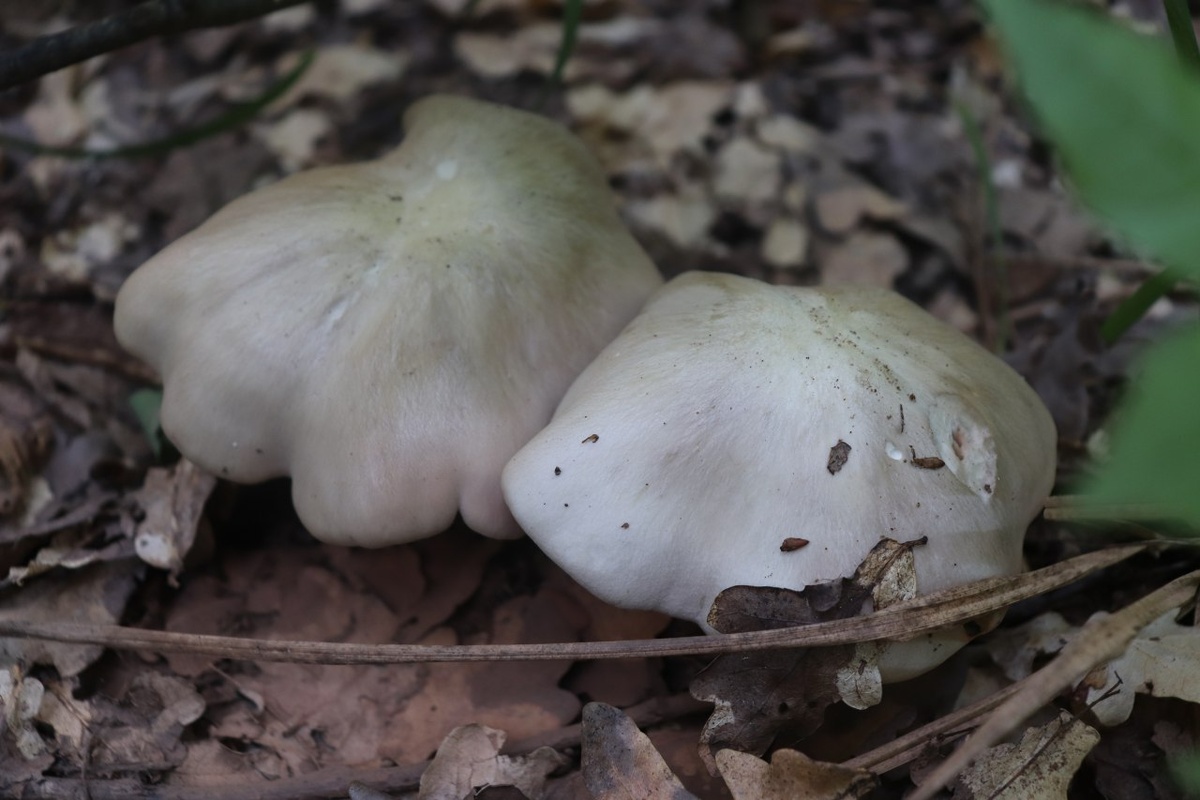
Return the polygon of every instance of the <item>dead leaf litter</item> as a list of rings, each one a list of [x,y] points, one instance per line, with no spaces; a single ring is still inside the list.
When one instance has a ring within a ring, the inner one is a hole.
[[[460,528],[416,544],[370,551],[316,545],[296,520],[284,485],[237,489],[174,457],[131,394],[158,388],[158,375],[120,350],[111,329],[112,298],[135,266],[236,197],[302,169],[373,158],[398,143],[401,111],[420,96],[445,91],[542,110],[579,134],[606,170],[621,216],[667,277],[695,268],[731,272],[782,284],[863,284],[895,288],[956,328],[989,343],[1009,324],[1008,358],[1045,400],[1058,426],[1064,484],[1084,473],[1138,344],[1195,307],[1185,296],[1162,300],[1126,343],[1105,348],[1098,324],[1149,272],[1075,205],[1003,83],[999,54],[971,5],[947,2],[888,9],[867,4],[588,2],[561,86],[548,86],[560,45],[564,3],[548,0],[428,0],[411,4],[346,0],[337,7],[301,5],[246,23],[146,41],[63,70],[0,96],[0,132],[51,146],[107,151],[195,128],[261,93],[312,49],[315,60],[296,85],[242,127],[144,159],[74,159],[0,143],[0,619],[109,625],[251,638],[369,644],[549,643],[674,637],[697,629],[658,614],[615,610],[591,596],[526,543],[487,542]],[[883,686],[878,669],[896,641],[722,655],[614,660],[331,666],[187,654],[106,651],[99,645],[0,637],[0,797],[392,797],[658,798],[895,797],[929,790],[957,743],[1000,705],[1010,738],[987,748],[949,785],[954,797],[1084,797],[1178,798],[1168,764],[1198,747],[1195,626],[1177,583],[1168,598],[1153,591],[1197,566],[1189,552],[1129,552],[1129,559],[1071,588],[1019,604],[1001,627],[916,682]],[[851,579],[796,588],[736,587],[719,597],[709,623],[726,632],[844,619],[904,602],[917,591],[909,543],[884,542]],[[75,3],[52,14],[33,6],[0,10],[7,45],[95,19],[100,12]],[[1062,521],[1035,521],[1025,545],[1031,567],[1064,562],[1095,543]],[[994,169],[981,178],[954,102],[977,115]],[[930,635],[970,641],[999,620],[991,613]],[[829,441],[826,481],[863,451]],[[780,540],[777,559],[803,558],[807,531]],[[927,471],[947,466],[917,445],[902,460]],[[996,187],[998,230],[988,230],[982,180]],[[1002,248],[1008,271],[1003,287],[988,266]]]

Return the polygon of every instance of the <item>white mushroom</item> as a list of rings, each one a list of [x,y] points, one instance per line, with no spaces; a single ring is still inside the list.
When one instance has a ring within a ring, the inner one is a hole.
[[[618,606],[657,609],[704,625],[715,595],[734,584],[795,588],[850,575],[880,538],[929,540],[914,551],[918,593],[1021,570],[1023,531],[1038,512],[1055,476],[1056,435],[1052,419],[1034,392],[1005,364],[972,341],[893,292],[866,288],[784,288],[730,275],[690,273],[669,282],[572,385],[548,426],[517,454],[504,471],[505,496],[519,523],[544,551],[591,591]],[[940,640],[894,650],[884,679],[904,678],[937,664],[953,651]]]
[[[559,125],[535,115],[463,98],[433,97],[414,104],[405,115],[407,135],[400,148],[378,161],[305,172],[240,198],[132,274],[117,298],[115,328],[123,345],[158,369],[164,379],[163,429],[185,455],[218,475],[247,483],[290,474],[300,518],[317,537],[334,542],[372,546],[416,539],[448,527],[459,508],[467,525],[492,537],[519,535],[498,487],[500,470],[513,453],[547,422],[570,382],[662,283],[656,269],[621,225],[603,173],[581,143]]]

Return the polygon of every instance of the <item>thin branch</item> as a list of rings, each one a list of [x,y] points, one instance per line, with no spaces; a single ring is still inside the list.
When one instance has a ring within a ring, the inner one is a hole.
[[[1087,495],[1055,495],[1047,498],[1043,513],[1046,520],[1079,522],[1092,521],[1103,521],[1170,520],[1184,517],[1183,512],[1176,507],[1150,503],[1132,503],[1120,504],[1102,503]]]
[[[4,90],[99,55],[117,50],[153,37],[180,33],[197,29],[229,25],[263,16],[272,12],[311,0],[150,0],[125,11],[88,24],[38,38],[7,52],[0,53],[0,90]]]
[[[1141,630],[1169,610],[1180,607],[1193,599],[1200,584],[1200,569],[1176,579],[1112,615],[1090,620],[1052,662],[1021,683],[1021,688],[996,709],[982,726],[918,785],[909,800],[930,800],[978,757],[1014,730],[1028,717],[1097,666],[1121,656]]]
[[[890,639],[902,640],[976,618],[1067,584],[1147,549],[1145,543],[1101,550],[1022,575],[987,579],[934,593],[866,615],[785,629],[667,639],[537,644],[444,645],[383,645],[265,640],[223,636],[188,634],[116,626],[0,619],[0,636],[96,645],[122,650],[192,653],[211,657],[331,665],[380,665],[402,663],[528,661],[631,658],[724,653],[833,645]]]
[[[878,774],[882,774],[912,761],[922,754],[933,740],[964,733],[974,726],[974,720],[997,707],[1024,686],[1025,680],[1004,688],[970,705],[952,712],[879,747],[843,762],[842,766],[855,769],[868,769]]]

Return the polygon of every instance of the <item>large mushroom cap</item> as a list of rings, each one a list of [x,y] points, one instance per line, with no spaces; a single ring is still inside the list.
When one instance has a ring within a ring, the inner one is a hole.
[[[134,272],[117,297],[116,332],[125,347],[157,368],[164,379],[163,429],[184,454],[220,476],[250,482],[291,474],[299,515],[315,536],[331,541],[371,546],[409,540],[445,529],[460,509],[468,526],[494,537],[520,534],[500,496],[499,472],[511,455],[546,423],[572,379],[637,311],[662,279],[616,216],[606,178],[581,143],[562,127],[536,115],[462,98],[434,97],[415,103],[405,115],[407,137],[399,148],[379,161],[301,173],[237,200]]]
[[[1054,482],[1056,437],[1053,422],[1037,396],[1015,372],[974,342],[894,293],[866,288],[784,288],[730,275],[690,273],[671,281],[575,381],[548,426],[517,454],[503,473],[506,498],[519,523],[546,553],[595,594],[619,606],[656,609],[703,624],[716,594],[733,585],[799,587],[851,575],[880,538],[929,540],[913,552],[920,594],[977,579],[1020,572],[1022,536]],[[808,546],[781,553],[784,539],[806,538]]]

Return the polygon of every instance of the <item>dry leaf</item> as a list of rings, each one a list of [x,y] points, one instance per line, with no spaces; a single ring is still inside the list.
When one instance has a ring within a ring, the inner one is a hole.
[[[424,671],[410,664],[386,669],[366,667],[322,668],[304,664],[262,663],[251,668],[221,669],[230,685],[228,702],[210,711],[213,736],[253,744],[254,769],[267,776],[283,777],[306,772],[334,751],[342,764],[377,764],[392,722],[399,719],[405,702],[422,688]],[[165,628],[196,633],[370,643],[390,642],[407,609],[391,610],[352,573],[347,579],[326,565],[337,560],[325,554],[329,547],[276,549],[229,555],[222,564],[224,580],[202,574],[188,581],[172,606]],[[188,677],[210,671],[216,659],[172,653],[167,659],[174,672]],[[436,738],[426,751],[410,761],[427,757],[436,745]],[[375,557],[390,561],[385,550]]]
[[[175,676],[160,674],[149,669],[144,669],[136,674],[118,701],[101,694],[89,699],[92,731],[98,733],[88,743],[87,758],[89,763],[100,769],[123,768],[131,764],[153,765],[153,769],[163,771],[184,763],[189,749],[182,741],[184,729],[204,713],[205,703],[191,683]]]
[[[886,232],[861,230],[854,232],[846,240],[831,247],[820,260],[821,281],[822,285],[864,285],[891,288],[896,278],[907,269],[909,261],[907,250],[894,236]]]
[[[34,760],[46,752],[46,744],[33,725],[42,704],[45,692],[43,684],[35,678],[24,675],[20,667],[14,665],[0,671],[0,704],[6,729],[5,733],[12,738],[22,756],[27,760]]]
[[[63,230],[44,240],[41,252],[42,262],[51,273],[70,282],[83,284],[87,283],[94,268],[106,265],[119,255],[128,243],[135,241],[141,236],[140,228],[118,212],[110,212],[101,218],[75,229]]]
[[[119,619],[143,569],[142,565],[133,558],[96,564],[65,574],[54,581],[42,580],[25,587],[0,602],[0,618],[40,621],[71,622],[87,624],[115,624]],[[101,646],[63,644],[34,640],[0,638],[0,657],[26,664],[52,663],[63,678],[77,675],[98,658],[104,650]]]
[[[34,101],[25,111],[24,118],[36,141],[45,146],[61,146],[75,144],[87,131],[87,120],[74,89],[84,73],[84,65],[77,64],[43,76],[38,82],[37,96]]]
[[[735,800],[845,800],[866,797],[879,782],[873,773],[815,761],[794,750],[780,750],[773,753],[769,764],[750,754],[728,749],[716,753],[716,762]]]
[[[991,748],[960,775],[954,793],[955,800],[1066,800],[1068,786],[1083,760],[1100,739],[1099,732],[1063,711],[1056,719],[1042,726],[1028,729],[1017,744],[1002,744]]]
[[[270,106],[275,111],[293,106],[301,99],[312,96],[343,102],[351,101],[370,85],[400,80],[410,60],[406,54],[354,44],[322,46],[317,50],[315,59],[296,84],[281,98]],[[300,56],[293,54],[281,60],[278,68],[282,74],[294,68]]]
[[[578,662],[570,671],[565,687],[583,697],[624,708],[644,699],[657,689],[662,690],[661,665],[652,659],[614,659]],[[667,626],[671,618],[659,612],[617,608],[598,599],[569,577],[548,559],[541,565],[546,573],[544,586],[560,590],[572,597],[588,615],[588,624],[581,634],[583,641],[612,641],[656,638]]]
[[[1111,726],[1119,724],[1128,719],[1133,709],[1135,694],[1149,694],[1156,697],[1176,697],[1191,703],[1200,703],[1200,683],[1196,679],[1197,665],[1200,661],[1200,629],[1175,622],[1178,612],[1173,610],[1163,615],[1143,629],[1121,657],[1092,671],[1079,685],[1087,690],[1085,701],[1102,725]],[[1092,618],[1108,616],[1102,613]]]
[[[333,131],[333,124],[328,113],[312,108],[291,109],[281,120],[254,126],[255,133],[276,157],[285,172],[290,173],[313,165],[318,143]]]
[[[678,248],[700,248],[706,241],[709,229],[718,214],[715,206],[702,188],[692,182],[682,183],[676,193],[660,193],[649,199],[632,201],[626,207],[626,212],[635,224],[662,233]]]
[[[39,399],[28,388],[11,381],[0,382],[0,516],[9,516],[23,507],[30,482],[49,453],[53,439],[52,421]]]
[[[673,157],[682,151],[703,153],[703,142],[713,123],[714,116],[733,101],[735,84],[728,81],[682,81],[657,88],[641,85],[623,94],[617,94],[600,85],[590,85],[568,92],[567,104],[572,116],[581,122],[600,125],[615,132],[631,134],[647,143],[661,167],[668,167]]]
[[[878,220],[892,220],[902,217],[906,211],[906,205],[868,184],[856,182],[850,185],[841,186],[821,191],[815,199],[815,211],[818,222],[826,232],[837,235],[849,233],[866,217]]]
[[[727,787],[719,775],[713,775],[697,750],[697,744],[702,730],[699,724],[674,723],[668,726],[659,727],[646,734],[671,771],[687,790],[703,800],[730,800],[731,796]]]
[[[1100,724],[1107,726],[1119,725],[1128,719],[1133,709],[1136,694],[1179,698],[1192,703],[1200,703],[1200,690],[1195,681],[1195,665],[1200,659],[1200,630],[1192,626],[1177,624],[1178,611],[1172,609],[1141,631],[1121,657],[1092,671],[1078,685],[1083,691],[1083,700]],[[1036,657],[1057,653],[1079,634],[1080,629],[1070,625],[1056,612],[1048,612],[1017,628],[999,633],[986,647],[1008,678],[1018,680],[1031,674]],[[1109,615],[1100,612],[1091,619],[1100,619]]]
[[[1010,681],[1019,681],[1033,673],[1035,662],[1040,656],[1056,654],[1069,642],[1077,630],[1056,612],[1047,612],[1019,626],[998,631],[986,643],[985,648]]]
[[[78,686],[73,679],[63,680],[46,680],[46,690],[37,713],[37,720],[53,732],[56,754],[60,757],[78,757],[85,754],[85,747],[95,716],[88,701],[76,698],[74,693]]]
[[[473,71],[486,78],[496,79],[512,77],[525,70],[549,76],[553,70],[561,35],[561,26],[555,23],[545,23],[523,27],[512,34],[504,36],[487,33],[461,32],[455,37],[453,46],[456,55]],[[569,81],[577,75],[579,66],[572,61],[567,63],[564,77]]]
[[[800,220],[788,217],[780,217],[773,221],[769,227],[763,241],[761,252],[764,261],[773,267],[785,269],[802,267],[805,261],[808,244],[808,229]]]
[[[538,748],[527,756],[511,757],[498,754],[507,736],[503,731],[475,724],[457,727],[445,737],[432,762],[420,778],[419,800],[459,800],[475,795],[480,788],[495,786],[513,786],[530,800],[537,800],[543,795],[548,774],[565,765],[567,760],[550,747]]]
[[[878,660],[889,645],[876,643],[834,647],[722,655],[694,679],[690,688],[695,698],[716,704],[701,739],[702,756],[724,747],[762,754],[781,730],[798,738],[809,734],[821,724],[826,707],[840,700],[856,708],[870,707],[883,696]],[[726,633],[779,628],[857,616],[868,607],[883,608],[916,592],[911,549],[921,541],[905,543],[884,539],[866,557],[852,578],[811,585],[800,591],[771,587],[731,587],[718,595],[707,620],[713,628]]]
[[[584,707],[582,721],[582,768],[585,785],[595,800],[695,800],[694,796],[686,791],[649,740],[626,715],[617,709],[602,703],[589,703]]]
[[[570,661],[439,664],[421,667],[422,684],[412,696],[398,702],[379,750],[398,762],[414,761],[428,756],[446,734],[456,726],[472,721],[505,730],[516,740],[559,729],[578,716],[581,704],[578,697],[558,685],[571,666]],[[493,615],[490,636],[481,636],[471,642],[558,642],[579,640],[579,608],[565,595],[545,589],[534,596],[518,596],[497,607]],[[432,644],[458,643],[452,632],[442,629],[425,640]]]
[[[1085,251],[1091,241],[1100,238],[1095,227],[1079,210],[1077,204],[1062,194],[1043,189],[1018,187],[1002,188],[997,194],[1000,227],[1031,246],[1035,252],[1053,258],[1072,258]]]
[[[727,201],[754,203],[767,201],[775,198],[779,191],[782,179],[782,158],[777,152],[769,150],[747,138],[738,138],[729,143],[716,155],[714,189],[717,198]]]
[[[144,510],[144,517],[138,524],[135,536],[135,546],[138,557],[152,566],[169,571],[173,581],[183,567],[184,561],[194,542],[205,504],[216,485],[216,478],[186,459],[182,459],[170,468],[153,468],[149,470],[142,488],[134,495],[135,500]]]
[[[822,141],[822,134],[818,129],[794,117],[786,115],[774,115],[758,121],[755,130],[759,141],[771,147],[797,153],[808,153],[814,151]]]

